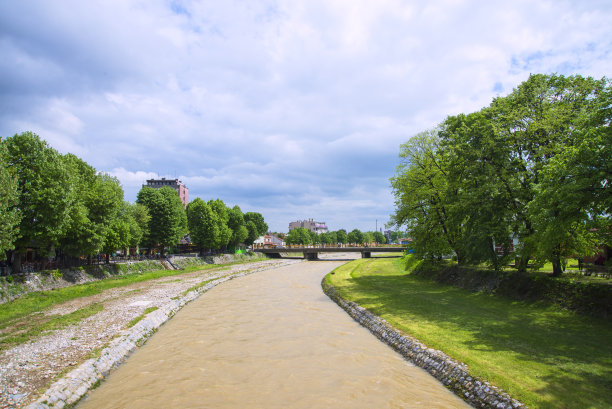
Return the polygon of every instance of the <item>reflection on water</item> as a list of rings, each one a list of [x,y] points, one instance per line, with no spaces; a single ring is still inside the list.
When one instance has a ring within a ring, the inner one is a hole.
[[[301,263],[261,272],[225,283],[213,289],[183,309],[81,404],[79,408],[393,408],[465,408],[469,407],[424,371],[411,365],[359,325],[322,293],[320,283],[322,276],[343,262],[302,262]]]

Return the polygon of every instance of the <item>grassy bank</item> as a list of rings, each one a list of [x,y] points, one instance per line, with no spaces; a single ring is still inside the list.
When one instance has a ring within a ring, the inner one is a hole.
[[[612,398],[612,326],[609,321],[577,315],[544,302],[531,303],[515,301],[482,293],[477,293],[433,282],[404,271],[402,259],[359,259],[340,267],[326,279],[344,297],[355,302],[382,317],[397,328],[418,339],[430,347],[441,350],[453,358],[466,363],[474,375],[488,380],[533,408],[609,408]]]

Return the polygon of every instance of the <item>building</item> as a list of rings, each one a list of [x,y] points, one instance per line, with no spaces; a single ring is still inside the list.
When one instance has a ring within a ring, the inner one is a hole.
[[[285,246],[285,242],[276,236],[267,234],[268,235],[261,236],[256,240],[254,241],[254,245],[258,246],[267,247],[280,247]]]
[[[302,227],[319,234],[328,232],[328,228],[324,222],[317,222],[312,220],[314,219],[308,219],[310,220],[297,221],[289,223],[289,231],[293,230],[293,229]]]
[[[151,179],[146,181],[147,183],[145,186],[153,188],[160,188],[166,186],[170,187],[176,190],[181,200],[185,207],[187,206],[188,202],[188,189],[180,180],[176,179],[170,179],[163,178],[159,179]]]

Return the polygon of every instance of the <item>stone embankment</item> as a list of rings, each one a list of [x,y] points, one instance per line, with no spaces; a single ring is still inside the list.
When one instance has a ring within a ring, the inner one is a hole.
[[[354,319],[369,330],[377,337],[403,356],[407,360],[424,369],[455,393],[476,408],[521,409],[528,407],[514,399],[498,388],[491,385],[486,381],[475,377],[470,374],[466,364],[455,361],[440,351],[429,348],[415,339],[398,331],[383,319],[373,314],[366,309],[353,302],[346,300],[338,294],[334,287],[330,285],[323,278],[322,287],[324,292]]]

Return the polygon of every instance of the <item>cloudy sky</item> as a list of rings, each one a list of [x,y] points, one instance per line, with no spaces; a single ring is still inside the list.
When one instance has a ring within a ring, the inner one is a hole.
[[[285,1],[77,0],[0,0],[0,135],[9,136],[31,129],[62,153],[72,152],[99,170],[115,175],[124,186],[126,200],[133,201],[145,179],[153,177],[179,178],[190,188],[190,197],[219,198],[246,211],[261,211],[273,231],[287,231],[289,221],[310,218],[326,222],[330,228],[371,230],[386,223],[394,208],[389,179],[396,170],[399,145],[417,132],[433,127],[449,115],[471,112],[489,104],[494,96],[505,95],[532,73],[577,74],[599,78],[612,74],[612,3],[608,0],[547,1],[447,0],[289,0]]]

